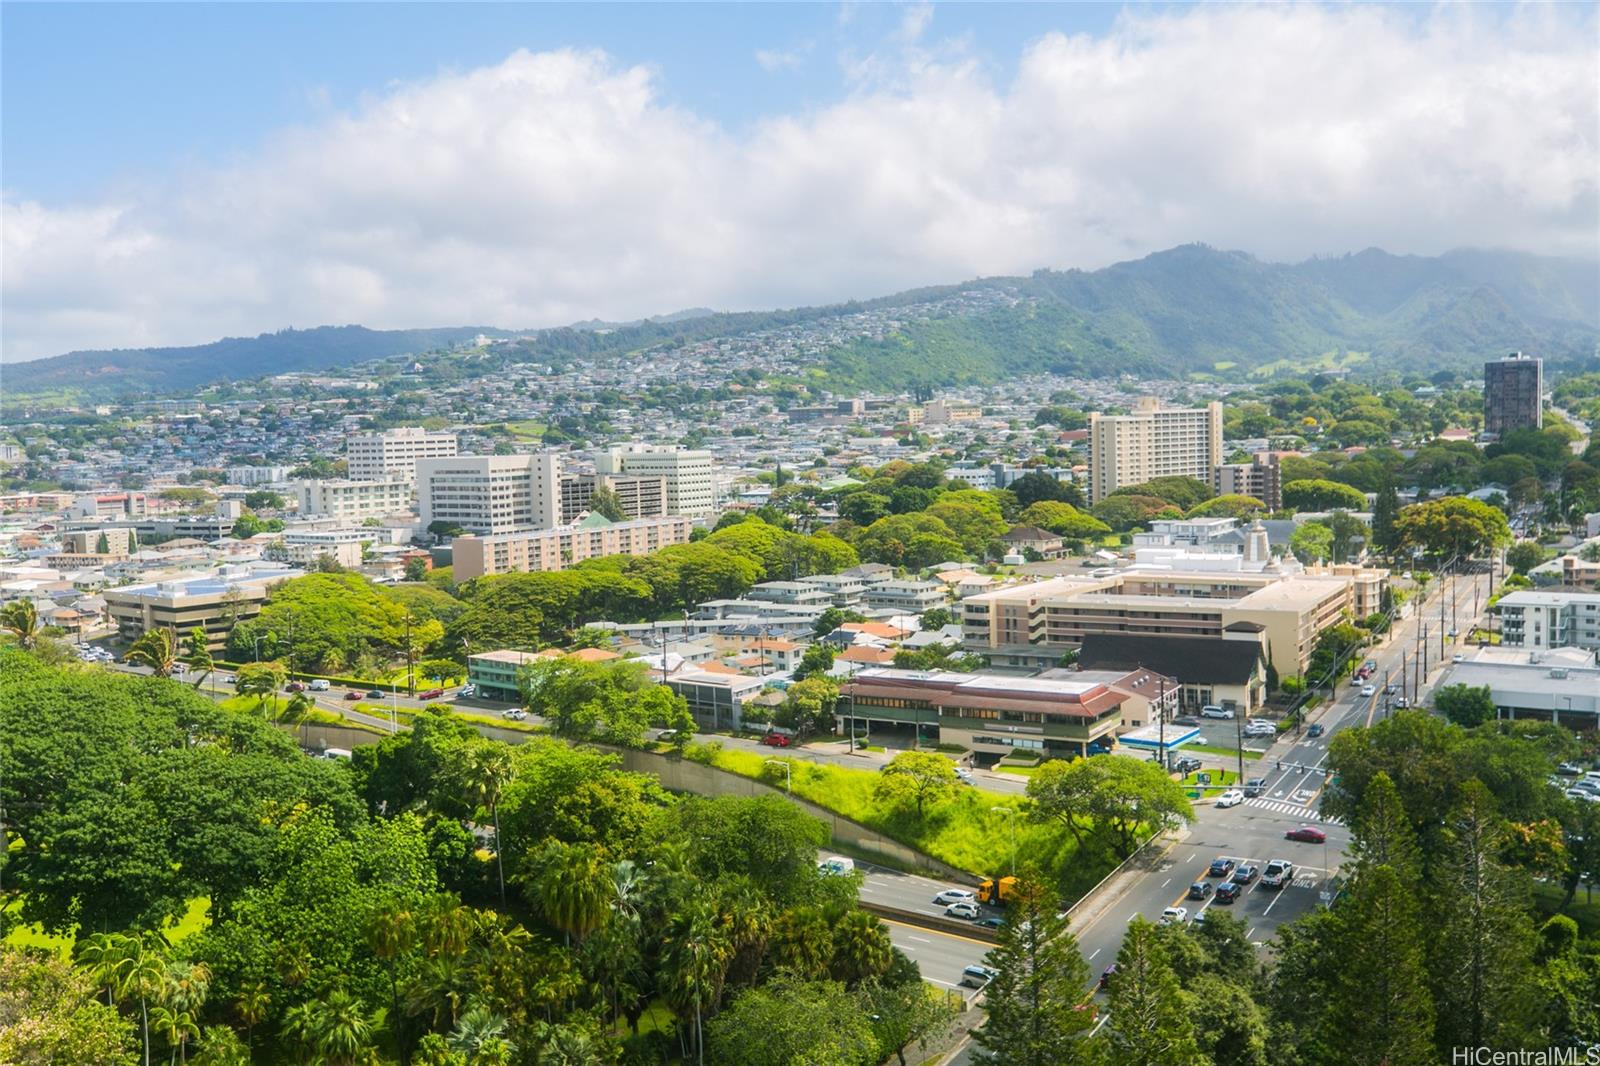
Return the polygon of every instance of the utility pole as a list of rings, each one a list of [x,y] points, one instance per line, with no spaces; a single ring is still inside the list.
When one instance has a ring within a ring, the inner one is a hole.
[[[1237,766],[1237,781],[1242,786],[1244,780],[1243,753],[1242,716],[1235,714],[1236,730]]]
[[[1159,740],[1158,741],[1158,760],[1164,769],[1170,772],[1170,767],[1165,742],[1165,725],[1166,719],[1165,696],[1165,675],[1160,673],[1158,684],[1158,703],[1157,707]],[[1142,670],[1142,664],[1137,668]]]

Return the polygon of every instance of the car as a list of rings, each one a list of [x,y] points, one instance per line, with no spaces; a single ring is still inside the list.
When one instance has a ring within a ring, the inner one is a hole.
[[[1371,684],[1364,684],[1360,690],[1360,695],[1363,697],[1370,697],[1376,695],[1376,687]]]
[[[964,987],[982,988],[999,975],[999,971],[992,968],[980,965],[972,965],[964,968],[958,983]]]
[[[992,916],[978,919],[974,922],[975,927],[992,929],[997,930],[1005,924],[1004,918]]]
[[[1243,864],[1236,869],[1231,879],[1234,883],[1240,886],[1247,886],[1255,880],[1258,874],[1256,867],[1248,864]]]
[[[965,767],[957,767],[955,770],[956,777],[963,783],[970,785],[974,783],[974,776],[971,770]]]
[[[1190,885],[1187,894],[1187,898],[1193,900],[1204,900],[1210,897],[1214,887],[1208,882],[1204,881],[1197,881]]]
[[[1227,881],[1217,886],[1214,896],[1215,904],[1233,904],[1240,894],[1243,886],[1233,881]]]
[[[785,734],[773,732],[768,732],[762,736],[760,743],[767,746],[780,747],[787,747],[791,745],[791,738]]]
[[[1200,770],[1203,765],[1198,758],[1191,756],[1183,756],[1173,760],[1171,766],[1172,770],[1177,773],[1186,774]]]
[[[1191,924],[1196,927],[1202,927],[1206,924],[1207,918],[1207,909],[1201,909],[1195,914]]]
[[[1277,732],[1276,727],[1270,723],[1254,723],[1246,726],[1243,730],[1243,735],[1247,737],[1252,737],[1275,736]]]
[[[1199,725],[1200,721],[1196,716],[1190,715],[1179,715],[1174,717],[1170,720],[1172,724],[1181,725]]]
[[[676,739],[679,735],[679,731],[675,729],[665,729],[656,735],[656,741],[670,742]]]
[[[1245,795],[1241,790],[1231,789],[1224,792],[1217,798],[1215,806],[1224,809],[1241,804],[1245,799]]]
[[[971,920],[979,917],[982,912],[976,903],[968,902],[958,902],[948,905],[945,909],[945,916]]]
[[[354,690],[350,690],[345,693],[343,698],[347,701],[357,701],[363,699],[364,695],[362,692]]]
[[[1458,636],[1458,631],[1453,628],[1447,631],[1447,635],[1449,638],[1454,639]]]
[[[370,689],[366,695],[368,699],[381,700],[387,698],[390,694],[380,689]]]
[[[1261,884],[1263,888],[1272,889],[1280,889],[1291,882],[1293,877],[1293,864],[1286,860],[1274,859],[1268,863],[1261,877]]]
[[[1108,989],[1111,980],[1118,970],[1117,964],[1113,963],[1104,970],[1100,976],[1098,983],[1099,989],[1104,990]]]
[[[1556,768],[1556,773],[1565,776],[1580,776],[1584,774],[1582,767],[1577,764],[1570,762],[1561,762]]]
[[[308,688],[312,691],[328,691],[330,688],[330,683],[327,679],[319,678],[309,681]]]
[[[1405,709],[1410,707],[1410,702],[1407,696],[1400,696],[1395,700],[1394,707],[1401,709]]]
[[[1452,663],[1462,663],[1464,660],[1464,655],[1457,653],[1452,656]]]
[[[1285,838],[1294,841],[1314,843],[1323,843],[1327,840],[1325,831],[1319,828],[1307,825],[1302,825],[1285,833]]]
[[[854,860],[848,857],[840,856],[831,856],[818,862],[818,872],[828,876],[847,876],[853,874],[856,869]]]
[[[1388,682],[1384,688],[1384,693],[1387,695],[1393,695],[1399,692],[1400,688],[1400,684],[1397,682]]]
[[[297,681],[292,681],[285,685],[285,691],[291,693],[298,693],[306,690],[306,686],[304,683]]]
[[[1180,906],[1172,906],[1164,909],[1157,924],[1163,926],[1182,924],[1188,920],[1188,908]]]
[[[502,717],[507,720],[520,721],[527,718],[527,712],[519,708],[511,708],[502,712]]]
[[[1208,870],[1208,876],[1226,878],[1235,871],[1237,865],[1234,860],[1224,857],[1220,857],[1212,861]]]
[[[1207,705],[1202,708],[1200,713],[1201,717],[1215,719],[1230,720],[1234,718],[1234,714],[1232,710],[1216,705]]]
[[[1266,787],[1265,779],[1261,777],[1250,778],[1246,783],[1244,790],[1247,798],[1254,798],[1263,795]]]
[[[419,693],[417,698],[426,701],[441,698],[444,694],[443,688],[434,688]]]
[[[976,903],[977,899],[975,891],[966,889],[951,888],[940,891],[933,899],[933,903],[946,905],[965,902],[970,903]]]
[[[1369,658],[1363,665],[1364,669],[1367,669],[1369,672],[1376,671],[1378,664],[1376,660]]]
[[[1317,738],[1323,736],[1325,732],[1325,727],[1319,723],[1315,723],[1308,726],[1307,735],[1310,738]]]
[[[476,695],[476,686],[470,682],[461,686],[458,692],[458,697],[463,698],[469,698]]]

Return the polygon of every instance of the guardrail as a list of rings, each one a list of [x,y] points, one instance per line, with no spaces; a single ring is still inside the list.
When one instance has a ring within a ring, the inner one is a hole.
[[[995,929],[962,920],[889,906],[862,898],[858,902],[859,908],[902,924],[912,925],[938,932],[948,933],[991,943],[998,943],[998,935]]]
[[[1066,916],[1070,922],[1077,912],[1109,883],[1120,875],[1148,859],[1146,852],[1157,841],[1168,837],[1168,832],[1155,833],[1135,849],[1133,853],[1066,909]]]

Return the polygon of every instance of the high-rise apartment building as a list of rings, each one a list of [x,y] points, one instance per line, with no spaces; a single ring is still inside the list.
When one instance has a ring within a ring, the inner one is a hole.
[[[715,473],[710,452],[666,447],[631,445],[601,450],[595,453],[594,460],[597,474],[618,474],[636,477],[664,477],[667,485],[667,514],[696,516],[715,511],[717,500]]]
[[[1487,362],[1484,369],[1485,380],[1484,399],[1484,431],[1498,437],[1517,430],[1542,428],[1542,359],[1527,357],[1517,351],[1504,359]]]
[[[590,510],[595,492],[602,487],[615,492],[627,519],[634,519],[667,515],[667,479],[663,477],[629,477],[605,474],[565,474],[560,480],[562,523],[569,523]]]
[[[1282,509],[1282,489],[1281,468],[1278,455],[1272,451],[1255,454],[1250,462],[1218,465],[1213,469],[1212,488],[1219,495],[1237,494],[1249,496],[1262,501],[1270,512]]]
[[[1594,651],[1600,648],[1600,592],[1543,591],[1525,590],[1505,595],[1498,602],[1503,646],[1538,650],[1573,647]]]
[[[424,528],[438,521],[452,523],[473,534],[488,535],[549,528],[559,524],[561,516],[559,457],[552,452],[531,455],[471,456],[420,459],[416,461],[418,510]]]
[[[693,528],[693,520],[679,516],[665,516],[614,523],[592,518],[578,524],[484,536],[459,537],[453,541],[453,574],[458,581],[489,575],[516,572],[536,572],[562,570],[584,560],[618,554],[643,555],[671,545],[687,543]]]
[[[377,481],[392,478],[415,480],[417,460],[457,456],[458,444],[455,434],[407,427],[377,433],[356,435],[349,438],[347,444],[348,478],[357,481]]]
[[[369,481],[342,479],[318,479],[295,482],[293,488],[301,515],[325,515],[355,522],[410,512],[414,486],[410,480],[397,478]]]
[[[1164,476],[1187,476],[1211,485],[1214,471],[1222,459],[1222,404],[1214,401],[1203,408],[1164,408],[1154,396],[1138,399],[1130,415],[1089,414],[1090,451],[1088,497],[1091,504],[1105,498],[1117,489]]]

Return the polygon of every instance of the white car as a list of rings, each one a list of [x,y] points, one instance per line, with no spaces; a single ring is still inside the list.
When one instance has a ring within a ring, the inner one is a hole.
[[[974,776],[971,770],[965,767],[956,767],[955,774],[960,781],[966,784],[973,784],[974,780]]]
[[[1368,697],[1375,695],[1376,691],[1376,687],[1371,684],[1364,684],[1360,691],[1361,696]]]
[[[1217,799],[1215,805],[1220,808],[1227,808],[1241,804],[1245,798],[1244,793],[1240,790],[1232,789],[1222,793]]]
[[[1233,711],[1226,708],[1214,705],[1207,705],[1201,708],[1200,716],[1206,718],[1229,720],[1233,719],[1234,715]]]
[[[1172,906],[1164,910],[1157,924],[1163,926],[1178,924],[1182,924],[1188,920],[1188,909],[1181,906]]]
[[[319,678],[311,680],[308,684],[309,691],[328,691],[330,688],[330,682],[326,679]]]
[[[944,890],[937,894],[932,901],[936,904],[977,903],[976,894],[970,890],[952,888]]]
[[[967,902],[959,902],[951,904],[945,908],[945,916],[971,920],[977,919],[981,913],[979,906],[975,903]]]
[[[1251,724],[1244,727],[1243,734],[1248,737],[1254,737],[1275,736],[1277,732],[1276,727],[1270,723],[1264,723],[1260,724]]]
[[[523,720],[527,718],[527,712],[519,708],[511,708],[502,712],[502,717],[508,720],[519,721]]]

